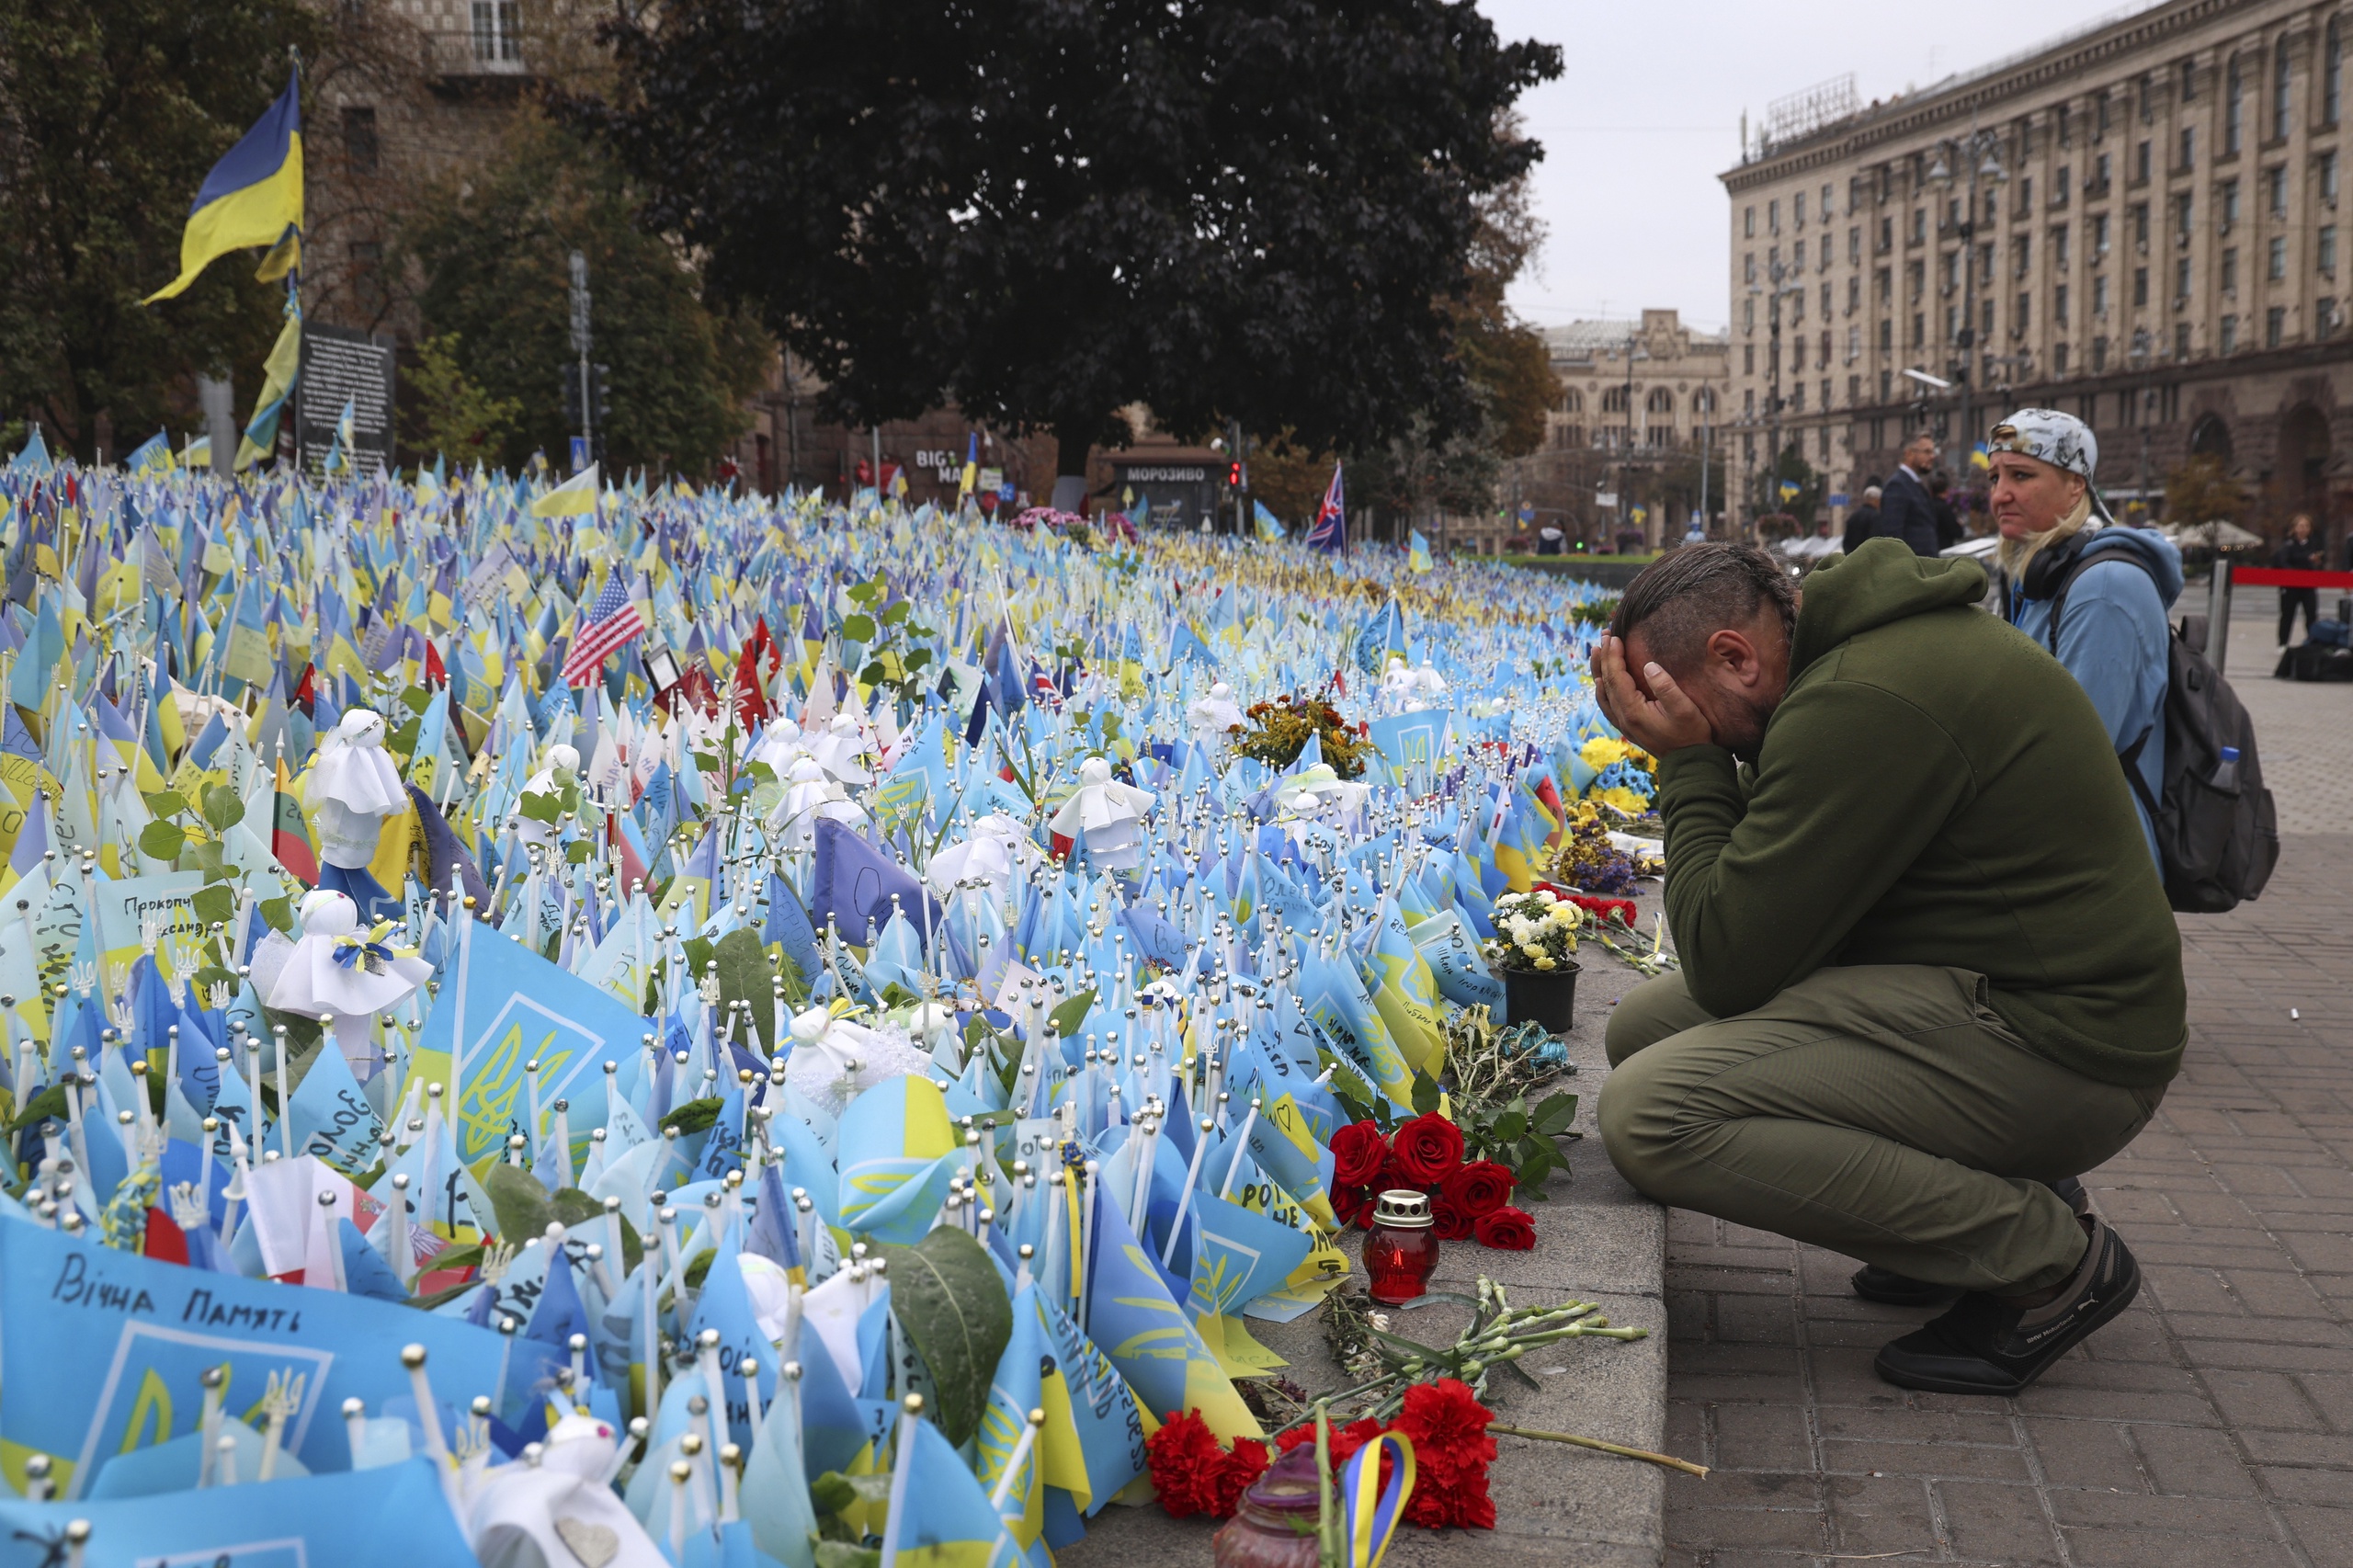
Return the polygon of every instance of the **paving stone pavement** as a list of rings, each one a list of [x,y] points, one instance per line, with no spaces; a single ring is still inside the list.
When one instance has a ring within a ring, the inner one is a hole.
[[[2014,1401],[1909,1393],[1877,1380],[1874,1350],[1929,1314],[1869,1305],[1847,1290],[1851,1259],[1680,1210],[1670,1216],[1668,1449],[1718,1467],[1707,1480],[1667,1479],[1666,1562],[1679,1568],[1855,1562],[2353,1568],[2353,688],[2274,682],[2270,595],[2236,595],[2229,672],[2256,720],[2284,833],[2280,868],[2262,899],[2225,916],[2183,917],[2192,1035],[2184,1070],[2146,1132],[2086,1183],[2143,1262],[2147,1282],[2135,1306]]]

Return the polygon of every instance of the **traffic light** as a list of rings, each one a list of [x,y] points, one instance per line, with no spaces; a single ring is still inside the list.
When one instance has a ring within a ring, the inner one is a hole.
[[[1230,461],[1226,486],[1232,491],[1238,492],[1242,489],[1244,482],[1242,462],[1238,460]]]
[[[581,398],[581,378],[576,364],[564,367],[562,376],[565,426],[575,431],[582,427]]]

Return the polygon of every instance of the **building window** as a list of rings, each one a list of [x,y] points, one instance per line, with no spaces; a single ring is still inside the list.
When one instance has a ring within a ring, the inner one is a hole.
[[[2284,336],[2286,309],[2282,306],[2273,306],[2267,309],[2265,336],[2267,348],[2276,348],[2281,347]]]
[[[2290,134],[2291,120],[2290,39],[2283,33],[2276,42],[2272,95],[2271,137],[2276,141],[2285,141]]]
[[[1744,283],[1753,287],[1757,281],[1757,269],[1756,256],[1752,252],[1744,254]]]
[[[2063,209],[2068,205],[2072,180],[2071,166],[2063,165],[2057,171],[2052,189],[2051,205],[2055,209]]]
[[[1794,226],[1802,229],[1806,222],[1806,194],[1801,189],[1792,197],[1792,214]]]
[[[2029,312],[2030,297],[2027,291],[2019,291],[2016,298],[2013,328],[2014,335],[2022,335],[2029,325],[2030,315]]]
[[[2152,173],[2152,142],[2144,138],[2137,143],[2135,151],[2135,172],[2133,177],[2136,183],[2147,184]]]
[[[366,106],[345,106],[341,111],[342,133],[347,167],[353,175],[372,175],[379,171],[381,152],[375,108]]]
[[[1792,372],[1802,372],[1805,366],[1806,338],[1802,335],[1798,335],[1793,337],[1791,347],[1792,356],[1790,367]]]
[[[2193,231],[2193,198],[2189,192],[2182,192],[2174,199],[2176,233],[2186,239]]]
[[[2274,236],[2268,241],[2267,278],[2270,281],[2282,281],[2287,276],[2287,240],[2285,236]]]
[[[1825,280],[1820,286],[1820,313],[1826,319],[1833,311],[1833,285]]]
[[[1756,390],[1752,388],[1745,389],[1745,413],[1752,416],[1756,414]]]
[[[2176,323],[2174,356],[2177,361],[2187,361],[2190,355],[2191,325],[2187,322]]]
[[[2243,105],[2244,85],[2242,58],[2235,56],[2227,64],[2224,101],[2222,155],[2234,155],[2241,150],[2243,131]]]
[[[2276,219],[2285,219],[2288,210],[2288,191],[2287,170],[2282,166],[2267,169],[2264,174],[2268,207],[2270,216]]]
[[[1601,400],[1601,412],[1605,414],[1614,413],[1624,414],[1630,410],[1629,389],[1621,384],[1604,389]]]
[[[1744,375],[1755,375],[1756,369],[1755,345],[1744,345]]]
[[[2322,108],[2324,122],[2332,127],[2338,122],[2341,99],[2342,70],[2342,46],[2339,18],[2332,17],[2325,28],[2322,69]]]
[[[1856,312],[1860,307],[1861,278],[1857,274],[1847,278],[1847,290],[1846,312],[1850,315]]]
[[[2226,247],[2220,254],[2219,281],[2221,289],[2227,293],[2234,290],[2237,285],[2237,251],[2235,247]]]
[[[2110,127],[2110,101],[2109,94],[2104,91],[2097,95],[2095,101],[2095,139],[2105,137]]]
[[[2190,293],[2191,271],[2190,258],[2183,256],[2177,259],[2176,266],[2175,294],[2177,306],[2186,306]]]
[[[1961,324],[1960,309],[1957,305],[1949,305],[1946,307],[1944,331],[1944,341],[1950,343],[1957,342]]]
[[[1822,187],[1819,210],[1819,215],[1824,222],[1827,222],[1833,215],[1833,186],[1826,182]]]
[[[2068,284],[2062,282],[2054,288],[2052,318],[2055,325],[2064,327],[2068,321],[2070,288]]]
[[[1752,204],[1745,207],[1744,210],[1744,237],[1752,238],[1756,235],[1756,207]]]
[[[1861,260],[1861,230],[1859,225],[1849,228],[1848,240],[1848,264],[1859,266]]]
[[[1802,380],[1792,382],[1790,403],[1791,410],[1802,412],[1805,406],[1805,384]]]
[[[2132,304],[2136,307],[2145,306],[2148,302],[2148,270],[2144,266],[2133,268],[2132,278]]]
[[[1692,411],[1696,415],[1713,415],[1718,408],[1716,394],[1711,389],[1701,388],[1693,395]]]
[[[2188,172],[2195,167],[2195,127],[2185,126],[2180,130],[2178,168],[2179,172]]]
[[[1653,414],[1672,414],[1674,410],[1674,395],[1670,389],[1664,388],[1651,390],[1645,400],[1645,412]]]
[[[2110,183],[2110,154],[2104,152],[2097,155],[2094,163],[2093,193],[2104,197],[2108,194]]]
[[[1861,335],[1859,326],[1849,326],[1847,333],[1846,358],[1847,363],[1851,363],[1861,356]]]
[[[1981,316],[1979,330],[1981,337],[1989,338],[1995,334],[1995,302],[1990,298],[1981,302]]]
[[[1912,223],[1909,243],[1915,245],[1925,243],[1926,230],[1925,209],[1915,207],[1912,211]]]
[[[2187,104],[2195,101],[2195,65],[2193,61],[2185,60],[2180,62],[2178,96],[2181,103]]]
[[[1887,353],[1893,351],[1893,324],[1891,320],[1882,319],[1878,324],[1878,347],[1881,352]]]
[[[2316,232],[2316,260],[2318,270],[2325,276],[2333,278],[2336,267],[2337,228],[2334,223],[2321,225]]]
[[[2146,253],[2150,237],[2150,210],[2147,202],[2135,203],[2130,210],[2129,214],[2134,244],[2140,252]]]
[[[2093,373],[2097,375],[2105,371],[2108,355],[2108,339],[2104,336],[2097,336],[2093,339],[2091,356],[2092,360],[2091,369]]]
[[[2063,340],[2055,344],[2052,350],[2053,374],[2061,378],[2065,377],[2068,371],[2069,346]]]
[[[1755,301],[1752,297],[1743,300],[1743,329],[1745,333],[1754,332]]]
[[[2053,228],[2051,232],[2051,240],[2052,265],[2055,270],[2064,272],[2069,265],[2069,232],[2063,224]]]
[[[2021,278],[2027,276],[2030,268],[2030,235],[2022,233],[2016,236],[2013,241],[2014,256],[2014,276]]]
[[[2109,213],[2099,213],[2091,218],[2091,229],[2092,251],[2095,257],[2105,257],[2110,247],[2110,222]]]
[[[2333,297],[2321,297],[2315,303],[2315,322],[2318,335],[2324,337],[2334,336],[2342,324],[2336,299]]]
[[[1910,339],[1912,347],[1917,348],[1925,346],[1926,339],[1925,329],[1925,313],[1915,311],[1912,315]]]
[[[2070,107],[2063,102],[2056,107],[2054,113],[2055,133],[2058,145],[2063,149],[2072,145],[2072,125]]]
[[[2235,314],[2223,314],[2220,320],[2218,333],[2218,346],[2220,353],[2226,354],[2234,352],[2237,346],[2237,330],[2238,319]]]
[[[2107,314],[2109,307],[2108,278],[2104,275],[2095,276],[2092,281],[2091,309],[2096,317],[2103,317]]]
[[[1562,411],[1568,413],[1582,413],[1584,408],[1583,394],[1575,389],[1569,389],[1565,393]]]
[[[2227,234],[2239,219],[2239,182],[2234,178],[2221,182],[2217,188],[2217,210],[2221,233]]]
[[[1770,233],[1777,234],[1780,232],[1780,210],[1779,199],[1771,199],[1768,204],[1768,228]]]
[[[473,51],[477,62],[519,63],[520,0],[472,0]]]
[[[2317,163],[2318,184],[2322,199],[2333,206],[2338,196],[2337,159],[2334,150],[2320,154]]]

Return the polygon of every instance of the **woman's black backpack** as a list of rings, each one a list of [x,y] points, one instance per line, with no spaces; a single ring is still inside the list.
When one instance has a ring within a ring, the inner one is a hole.
[[[2263,783],[2253,722],[2227,681],[2174,625],[2169,631],[2168,686],[2161,719],[2164,728],[2162,790],[2154,800],[2136,763],[2154,727],[2119,755],[2127,779],[2153,823],[2170,907],[2183,913],[2222,913],[2261,893],[2279,858],[2279,843],[2274,800]],[[2069,584],[2091,564],[2124,560],[2148,570],[2138,552],[2087,551],[2098,540],[2096,532],[2079,534],[2029,564],[2027,589],[2052,602],[2047,639],[2055,655],[2060,620]],[[2235,785],[2226,788],[2214,782],[2225,746],[2237,749]]]

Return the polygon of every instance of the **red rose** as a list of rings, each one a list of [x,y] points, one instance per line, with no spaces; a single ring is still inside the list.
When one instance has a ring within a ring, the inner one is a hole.
[[[1517,1181],[1510,1168],[1493,1161],[1483,1160],[1468,1164],[1447,1178],[1442,1187],[1443,1200],[1474,1220],[1506,1206]]]
[[[1360,1218],[1368,1220],[1374,1205],[1372,1190],[1370,1187],[1356,1186],[1352,1187],[1335,1187],[1330,1195],[1335,1214],[1343,1228],[1358,1222]]]
[[[1398,1127],[1392,1142],[1392,1161],[1412,1186],[1422,1188],[1438,1187],[1462,1165],[1464,1143],[1461,1131],[1448,1119],[1435,1112],[1418,1116]]]
[[[1506,1205],[1478,1218],[1474,1225],[1474,1236],[1481,1244],[1502,1250],[1531,1250],[1536,1241],[1532,1217],[1518,1208]]]
[[[1371,1185],[1390,1154],[1389,1143],[1374,1122],[1366,1119],[1337,1129],[1329,1144],[1336,1159],[1336,1185],[1361,1187]]]
[[[1471,1238],[1473,1233],[1474,1217],[1453,1204],[1441,1200],[1433,1207],[1434,1233],[1440,1240],[1461,1240]]]

